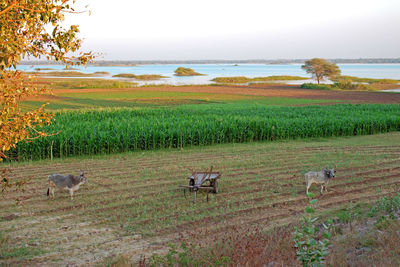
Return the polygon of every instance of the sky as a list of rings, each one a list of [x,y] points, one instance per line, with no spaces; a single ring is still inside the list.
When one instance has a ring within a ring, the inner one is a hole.
[[[291,59],[320,57],[325,58],[400,58],[400,0],[242,0],[204,0],[200,1],[184,0],[144,0],[140,1],[112,0],[78,0],[75,6],[77,10],[91,10],[80,14],[68,14],[64,23],[80,25],[80,37],[84,39],[83,49],[101,53],[104,60],[167,60],[244,59]]]

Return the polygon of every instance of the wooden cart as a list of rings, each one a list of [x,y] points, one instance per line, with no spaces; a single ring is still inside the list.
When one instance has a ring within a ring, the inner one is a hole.
[[[192,174],[188,177],[189,181],[189,185],[184,185],[180,186],[183,187],[184,191],[185,199],[186,197],[186,192],[187,188],[191,193],[192,191],[193,198],[193,202],[196,202],[196,199],[197,191],[202,190],[206,190],[207,192],[207,202],[208,200],[208,195],[210,192],[215,194],[218,193],[218,180],[221,176],[221,172],[214,172],[212,171],[213,167],[211,167],[209,171],[201,172],[203,171],[192,171]]]

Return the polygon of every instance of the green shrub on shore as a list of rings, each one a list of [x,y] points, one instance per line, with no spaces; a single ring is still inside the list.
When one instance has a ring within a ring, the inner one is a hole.
[[[335,82],[339,82],[342,80],[346,80],[352,82],[358,83],[362,83],[375,84],[373,83],[382,84],[399,84],[400,82],[399,80],[389,79],[385,79],[367,78],[362,78],[353,76],[349,76],[341,75],[343,76],[339,76],[332,80]]]
[[[190,68],[178,67],[175,71],[175,76],[196,76],[205,75],[194,71],[194,70]]]
[[[300,87],[303,89],[310,89],[329,90],[354,90],[371,91],[376,90],[375,88],[369,85],[363,84],[356,84],[346,80],[340,80],[342,81],[336,82],[333,84],[321,84],[307,83],[303,83]]]
[[[342,80],[339,80],[332,85],[331,84],[331,88],[335,89],[350,90],[369,90],[371,91],[376,89],[372,87],[372,86],[364,84],[356,83],[354,83],[350,80],[344,79],[340,79]]]
[[[300,87],[303,89],[311,89],[328,90],[332,90],[331,86],[326,84],[321,84],[307,83],[303,83]]]

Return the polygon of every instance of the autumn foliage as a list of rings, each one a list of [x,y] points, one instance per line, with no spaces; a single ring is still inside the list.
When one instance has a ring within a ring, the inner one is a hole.
[[[0,162],[6,157],[6,152],[15,147],[18,142],[46,136],[48,134],[37,129],[38,127],[52,122],[53,115],[45,113],[44,105],[38,109],[27,112],[22,112],[19,106],[19,101],[25,97],[44,93],[47,89],[37,87],[32,78],[15,69],[19,62],[25,58],[45,59],[58,61],[68,64],[84,64],[93,59],[92,53],[77,53],[81,45],[81,40],[76,36],[79,31],[78,26],[72,25],[68,29],[64,29],[61,24],[66,13],[76,13],[70,4],[76,1],[64,0],[0,0],[0,112]],[[2,177],[1,185],[9,182],[6,177]]]

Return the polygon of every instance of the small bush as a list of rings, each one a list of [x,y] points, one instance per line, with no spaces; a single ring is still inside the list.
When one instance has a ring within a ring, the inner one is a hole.
[[[337,89],[342,90],[376,90],[373,87],[365,84],[355,84],[353,83],[349,80],[341,80],[331,85],[329,84],[321,84],[307,83],[303,83],[300,87],[304,89],[310,89],[329,90],[333,90]]]
[[[397,194],[397,195],[392,198],[388,197],[384,197],[380,199],[376,202],[374,206],[372,206],[368,213],[368,216],[373,217],[378,216],[376,215],[388,214],[390,215],[395,213],[396,212],[400,209],[400,193]]]
[[[336,215],[340,221],[340,222],[345,223],[350,223],[356,219],[357,218],[361,216],[363,212],[362,211],[360,207],[361,206],[355,206],[351,201],[349,205],[349,206],[344,209],[339,211]]]
[[[300,87],[303,89],[313,89],[326,90],[330,90],[332,89],[329,85],[323,84],[321,84],[317,85],[319,84],[309,83],[303,83]]]
[[[345,90],[374,90],[374,88],[368,85],[359,83],[352,83],[354,82],[350,79],[345,78],[339,79],[330,87]]]

